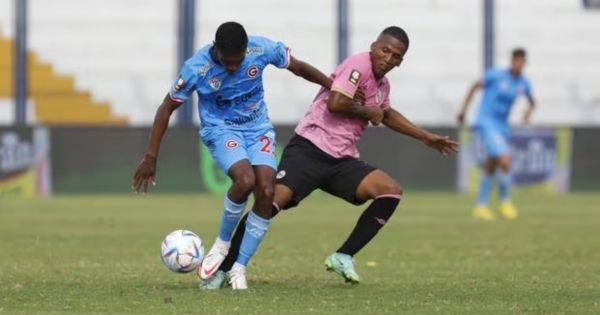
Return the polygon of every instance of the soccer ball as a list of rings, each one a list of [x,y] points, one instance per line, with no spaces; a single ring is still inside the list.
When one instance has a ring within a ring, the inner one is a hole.
[[[192,271],[200,265],[204,256],[204,248],[201,238],[193,232],[186,230],[177,230],[168,234],[164,239],[161,245],[161,258],[164,264],[170,271],[181,273],[187,273]]]

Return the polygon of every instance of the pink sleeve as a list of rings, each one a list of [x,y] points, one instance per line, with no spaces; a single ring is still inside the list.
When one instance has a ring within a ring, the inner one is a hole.
[[[391,88],[389,81],[388,81],[386,77],[385,80],[386,80],[385,85],[382,90],[383,94],[384,100],[381,105],[381,108],[385,110],[391,108],[391,104],[389,96]]]
[[[336,77],[332,84],[331,91],[336,91],[350,98],[353,98],[355,93],[359,86],[359,83],[366,77],[366,73],[362,64],[349,60],[349,62],[345,62],[338,66],[338,69],[336,69]]]

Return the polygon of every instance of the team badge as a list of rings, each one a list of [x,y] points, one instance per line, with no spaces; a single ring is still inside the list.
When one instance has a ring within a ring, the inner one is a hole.
[[[203,65],[198,69],[198,76],[202,76],[201,77],[205,76],[208,71],[212,68],[213,64],[211,63]]]
[[[375,98],[377,105],[381,105],[381,104],[383,100],[383,93],[382,91],[378,89],[375,95]]]
[[[348,80],[349,83],[355,86],[357,86],[359,79],[361,75],[361,74],[358,70],[354,69],[351,72],[349,77]]]
[[[253,65],[249,69],[248,67],[247,74],[250,79],[254,78],[258,75],[259,71],[258,67]]]
[[[208,80],[208,83],[211,88],[215,90],[219,90],[221,86],[221,80],[219,77],[215,77]]]
[[[232,150],[238,147],[239,145],[239,143],[235,140],[227,140],[225,143],[225,147],[230,150]]]
[[[179,78],[176,83],[174,87],[175,92],[176,91],[180,91],[184,86],[186,82],[185,81],[182,77],[179,77]]]
[[[278,172],[276,176],[276,179],[281,179],[286,176],[286,171],[284,170],[282,170]]]

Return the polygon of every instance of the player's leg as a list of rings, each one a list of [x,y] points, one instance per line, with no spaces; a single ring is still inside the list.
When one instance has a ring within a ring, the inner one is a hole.
[[[373,200],[361,215],[352,231],[340,248],[326,259],[325,263],[328,270],[332,270],[344,277],[347,282],[357,283],[361,280],[354,268],[354,263],[352,257],[368,244],[393,215],[402,195],[402,190],[400,185],[386,173],[358,160],[340,163],[342,169],[323,189],[354,204],[361,204],[368,200]]]
[[[219,268],[222,271],[228,272],[232,267],[238,256],[242,239],[246,226],[247,219],[250,212],[246,212],[242,217],[235,231],[231,240],[231,246],[228,254],[226,258]],[[280,184],[276,184],[271,216],[271,219],[277,215],[280,211],[280,205],[287,205],[292,198],[292,190],[287,186]]]
[[[284,148],[277,175],[271,215],[271,219],[278,214],[280,209],[287,209],[295,206],[316,188],[315,180],[317,180],[312,173],[305,171],[309,169],[316,170],[319,165],[312,162],[313,158],[310,153],[315,149],[306,140],[296,137],[291,139],[290,143]],[[249,212],[241,218],[231,242],[231,247],[228,255],[219,269],[226,272],[231,269],[238,255]]]
[[[489,206],[489,201],[493,183],[494,175],[496,169],[498,164],[498,159],[490,157],[488,157],[484,163],[481,174],[481,178],[480,182],[478,195],[477,199],[477,203],[472,213],[474,218],[484,220],[491,220],[495,217]]]
[[[496,124],[492,122],[489,122],[477,129],[478,134],[482,140],[487,154],[487,158],[483,167],[476,207],[473,210],[473,215],[476,219],[491,220],[495,217],[489,207],[489,201],[492,189],[495,174],[499,164],[499,157],[508,152],[508,143],[506,138],[502,132],[500,127]]]
[[[248,153],[250,161],[253,167],[256,180],[254,190],[255,204],[249,212],[239,251],[236,260],[229,273],[230,283],[233,289],[247,289],[247,284],[245,275],[246,267],[251,257],[255,254],[267,231],[270,221],[272,211],[275,180],[276,161],[275,146],[275,134],[272,128],[268,128],[263,130],[244,132],[244,138],[248,146]]]
[[[232,180],[232,185],[224,197],[224,204],[219,234],[211,248],[203,260],[198,272],[201,279],[206,279],[211,278],[225,258],[228,252],[230,245],[231,235],[244,211],[249,194],[253,191],[255,184],[255,175],[246,150],[243,137],[239,134],[235,132],[229,132],[227,133],[221,133],[211,137],[207,136],[203,138],[211,152],[213,158],[217,163],[228,175]]]
[[[518,212],[516,208],[512,202],[510,196],[511,181],[510,172],[510,164],[511,160],[509,154],[505,154],[499,157],[499,165],[497,173],[499,186],[500,198],[501,201],[500,212],[506,219],[516,219],[518,216]]]

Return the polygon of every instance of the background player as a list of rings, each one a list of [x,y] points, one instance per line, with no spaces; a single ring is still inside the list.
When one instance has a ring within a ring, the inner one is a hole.
[[[385,74],[400,65],[409,45],[408,35],[401,28],[393,26],[385,29],[371,46],[370,52],[359,53],[348,58],[339,65],[331,76],[333,80],[331,91],[325,88],[320,90],[308,111],[295,130],[296,134],[285,148],[279,166],[273,209],[274,216],[280,208],[287,209],[296,206],[314,190],[320,189],[356,205],[362,204],[369,200],[373,200],[362,214],[353,230],[341,247],[324,261],[327,268],[336,272],[352,283],[357,283],[361,280],[354,268],[353,256],[367,244],[391,217],[402,196],[401,186],[386,173],[360,160],[357,145],[369,122],[375,125],[382,123],[392,130],[408,135],[439,151],[445,155],[455,153],[458,149],[458,144],[447,137],[434,134],[416,126],[391,107],[389,98],[390,86]],[[244,228],[242,219],[234,237],[232,250],[217,275],[202,284],[201,288],[219,288],[224,281],[225,274],[235,258],[239,237]],[[353,99],[358,91],[364,92],[364,104]]]
[[[526,61],[526,51],[521,48],[513,49],[510,67],[506,69],[491,69],[486,72],[484,77],[473,84],[466,97],[458,116],[459,123],[464,124],[466,112],[474,94],[478,89],[483,89],[484,93],[479,105],[479,109],[474,126],[474,130],[483,141],[487,156],[483,166],[483,172],[476,206],[473,211],[473,216],[479,219],[490,220],[495,217],[489,206],[489,198],[492,187],[494,175],[496,175],[498,181],[501,201],[500,212],[506,219],[516,219],[519,213],[510,199],[510,188],[511,184],[510,171],[510,154],[509,139],[510,127],[508,121],[511,108],[518,96],[523,95],[527,97],[529,105],[523,116],[523,123],[528,124],[535,104],[531,91],[530,81],[522,74]]]
[[[247,36],[243,26],[235,22],[225,22],[217,29],[214,43],[205,46],[183,64],[179,76],[157,111],[148,148],[134,175],[132,185],[135,192],[146,192],[149,183],[155,184],[156,162],[162,137],[167,129],[170,116],[195,90],[198,94],[201,125],[199,133],[205,145],[209,148],[214,159],[233,182],[224,199],[224,208],[218,237],[204,259],[199,272],[201,278],[210,278],[228,253],[231,235],[245,208],[249,194],[254,191],[255,203],[248,218],[239,254],[230,274],[233,289],[246,289],[245,267],[262,240],[270,222],[276,164],[275,155],[275,133],[268,116],[263,92],[262,75],[264,68],[269,64],[284,68],[301,77],[329,88],[331,83],[328,77],[313,67],[292,57],[288,48],[281,42],[276,43],[264,37]]]

